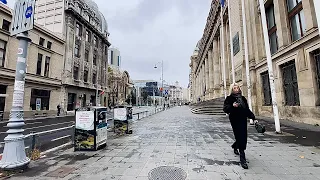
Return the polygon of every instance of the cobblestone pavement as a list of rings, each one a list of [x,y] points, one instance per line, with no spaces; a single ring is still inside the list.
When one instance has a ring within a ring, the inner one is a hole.
[[[172,166],[180,168],[186,173],[188,180],[216,180],[220,179],[229,180],[235,180],[239,179],[250,180],[294,180],[298,179],[309,180],[315,180],[320,179],[320,149],[281,141],[281,136],[276,135],[272,132],[264,135],[256,133],[254,127],[249,127],[247,156],[249,169],[245,170],[240,167],[238,156],[234,155],[230,146],[233,142],[233,134],[228,119],[224,117],[220,117],[192,114],[188,107],[176,107],[135,122],[132,126],[133,134],[115,138],[109,139],[107,147],[97,152],[73,152],[72,148],[50,154],[36,162],[31,164],[31,169],[11,179],[54,179],[60,176],[63,179],[84,179],[97,180],[101,179],[132,180],[136,179],[147,180],[149,172],[156,167],[165,166]]]

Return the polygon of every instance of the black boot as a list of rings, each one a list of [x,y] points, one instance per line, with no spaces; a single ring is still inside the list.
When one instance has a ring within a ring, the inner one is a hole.
[[[235,141],[231,147],[233,148],[235,154],[238,155],[239,155],[239,153],[236,142]]]
[[[244,169],[248,169],[247,161],[246,160],[244,150],[240,150],[240,163],[241,165]]]

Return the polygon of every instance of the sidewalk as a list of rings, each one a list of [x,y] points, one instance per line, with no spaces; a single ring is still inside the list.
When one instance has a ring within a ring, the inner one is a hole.
[[[133,134],[115,138],[111,135],[106,148],[95,152],[73,152],[73,149],[66,149],[50,153],[36,162],[32,162],[26,171],[9,179],[35,179],[39,180],[54,179],[63,179],[70,180],[74,179],[107,180],[148,180],[149,172],[158,173],[152,169],[162,166],[167,166],[180,168],[168,175],[180,172],[180,177],[187,176],[187,180],[217,180],[221,179],[228,180],[240,179],[247,180],[293,180],[297,179],[314,180],[320,179],[320,149],[316,147],[319,142],[315,141],[307,146],[293,140],[298,139],[294,134],[299,130],[291,127],[283,127],[284,135],[276,135],[267,121],[263,121],[267,126],[267,131],[265,135],[256,133],[255,128],[249,125],[248,138],[248,148],[246,152],[249,167],[246,171],[239,166],[239,157],[234,155],[230,146],[233,142],[233,134],[227,117],[196,115],[192,114],[188,107],[176,107],[135,122],[132,126]],[[313,131],[301,130],[303,133],[313,133]]]

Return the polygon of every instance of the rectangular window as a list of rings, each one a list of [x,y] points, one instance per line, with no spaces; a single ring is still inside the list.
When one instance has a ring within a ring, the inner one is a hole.
[[[5,62],[6,48],[7,42],[2,40],[0,40],[0,67],[4,67]]]
[[[53,42],[47,41],[47,48],[50,49],[51,49],[52,43]]]
[[[89,60],[89,50],[87,48],[85,51],[85,61],[88,62]]]
[[[78,75],[79,77],[79,67],[75,66],[74,65],[73,72],[73,78],[74,80],[78,80],[79,79]]]
[[[288,106],[299,106],[300,104],[299,95],[297,78],[296,69],[294,61],[291,61],[281,66],[282,72],[283,84],[284,88],[285,100],[285,104]]]
[[[318,93],[318,97],[320,101],[320,50],[316,50],[313,54],[314,54],[315,65],[316,69],[315,67],[316,78]],[[318,103],[317,105],[319,105]]]
[[[97,47],[98,47],[98,41],[96,36],[94,36],[94,46]]]
[[[86,32],[86,40],[85,38],[86,42],[90,42],[91,37],[90,39],[90,33],[87,29]]]
[[[96,75],[97,74],[93,73],[92,78],[92,84],[96,84]]]
[[[41,75],[42,61],[43,55],[39,53],[38,54],[37,66],[36,73],[37,75]]]
[[[93,64],[96,65],[97,65],[97,53],[98,52],[94,51],[93,58]]]
[[[306,31],[306,28],[304,14],[303,10],[302,1],[300,0],[287,0],[287,5],[289,22],[290,22],[291,35],[292,41],[295,41],[299,39],[303,36]]]
[[[80,45],[76,43],[75,45],[74,54],[76,57],[80,57]]]
[[[8,31],[10,30],[10,26],[11,22],[8,21],[4,19],[3,18],[2,29]]]
[[[31,93],[30,106],[32,110],[38,110],[36,109],[43,110],[49,110],[50,95],[50,91],[46,90],[35,89],[31,89]]]
[[[271,89],[270,86],[269,76],[268,72],[266,72],[261,74],[262,82],[262,87],[264,98],[264,104],[265,106],[269,106],[272,105]]]
[[[269,39],[271,54],[272,54],[276,53],[278,49],[277,34],[277,29],[275,21],[274,10],[274,5],[272,4],[266,9],[267,23],[268,27]]]
[[[81,37],[82,33],[82,26],[78,23],[76,23],[76,35],[80,37]]]
[[[88,70],[84,70],[84,82],[88,82]]]
[[[110,64],[114,65],[113,64],[113,51],[111,51],[110,54],[111,54],[110,58],[111,60]]]
[[[49,73],[50,61],[50,57],[46,56],[45,63],[45,70],[44,75],[45,77],[49,77]]]
[[[39,45],[42,46],[44,46],[44,43],[45,39],[40,37],[39,41]]]
[[[118,56],[118,66],[120,66],[120,56]]]

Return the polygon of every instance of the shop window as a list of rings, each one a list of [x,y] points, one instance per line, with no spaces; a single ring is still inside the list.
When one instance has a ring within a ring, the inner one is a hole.
[[[30,106],[32,110],[49,110],[50,95],[50,91],[46,90],[35,89],[31,89],[31,93]]]

